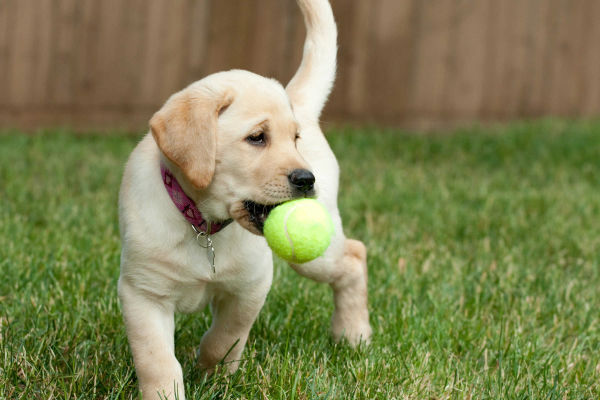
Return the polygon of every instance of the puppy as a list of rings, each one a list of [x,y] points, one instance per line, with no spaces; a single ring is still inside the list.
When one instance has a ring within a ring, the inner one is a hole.
[[[285,89],[277,82],[246,71],[235,70],[213,74],[172,95],[150,121],[150,131],[133,151],[126,165],[119,197],[119,214],[122,250],[118,292],[141,391],[145,399],[185,397],[182,370],[174,351],[174,312],[194,312],[210,305],[213,315],[212,325],[202,338],[199,350],[199,366],[210,372],[221,360],[231,373],[236,369],[250,329],[264,302],[272,281],[272,254],[262,235],[263,223],[273,206],[296,197],[316,196],[328,209],[334,221],[335,233],[330,246],[324,255],[313,261],[291,267],[301,275],[330,285],[334,295],[335,309],[332,319],[332,331],[335,341],[345,337],[351,345],[369,341],[371,334],[368,315],[366,249],[361,242],[345,238],[337,205],[339,167],[335,158],[319,127],[318,119],[334,80],[336,63],[336,26],[328,0],[298,0],[308,30],[301,65]]]

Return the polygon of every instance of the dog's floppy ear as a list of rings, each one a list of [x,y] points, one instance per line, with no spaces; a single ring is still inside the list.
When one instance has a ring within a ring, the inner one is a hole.
[[[184,90],[172,96],[166,103],[150,120],[150,128],[153,136],[162,153],[181,170],[190,183],[197,188],[204,189],[210,184],[215,170],[217,121],[220,112],[232,103],[234,97],[229,93],[218,94],[209,90],[203,92]]]

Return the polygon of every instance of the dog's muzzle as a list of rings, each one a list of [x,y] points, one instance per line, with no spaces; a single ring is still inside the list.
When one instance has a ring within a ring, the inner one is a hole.
[[[282,203],[267,205],[261,204],[248,200],[243,202],[244,208],[248,211],[251,223],[262,233],[263,231],[264,224],[270,212],[277,206]]]

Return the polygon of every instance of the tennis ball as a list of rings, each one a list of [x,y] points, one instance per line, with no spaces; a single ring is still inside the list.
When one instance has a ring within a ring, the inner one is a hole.
[[[298,264],[310,261],[322,255],[329,245],[334,231],[332,218],[322,204],[313,199],[299,199],[286,202],[274,208],[270,213],[264,224],[263,232],[269,246],[278,256],[287,261]]]

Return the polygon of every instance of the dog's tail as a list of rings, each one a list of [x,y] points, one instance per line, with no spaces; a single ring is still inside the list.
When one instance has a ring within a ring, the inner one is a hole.
[[[335,78],[337,45],[337,30],[331,7],[328,0],[297,0],[303,14],[307,32],[301,65],[289,83],[286,88],[297,116],[314,120],[318,120],[332,87]]]

